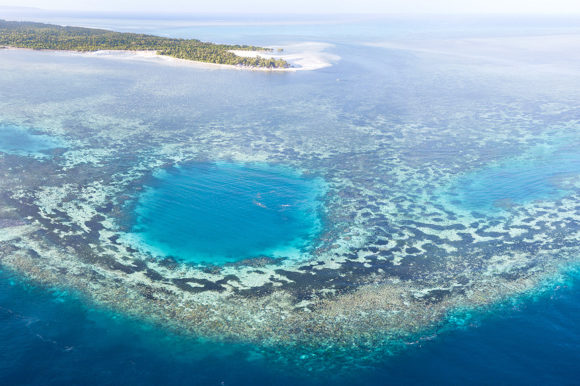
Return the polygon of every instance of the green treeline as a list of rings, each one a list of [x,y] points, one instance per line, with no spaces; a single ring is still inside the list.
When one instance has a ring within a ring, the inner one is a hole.
[[[228,50],[272,51],[266,48],[243,45],[226,45],[203,42],[193,39],[175,39],[143,34],[123,33],[99,29],[76,27],[66,27],[42,23],[5,21],[0,19],[0,46],[7,46],[23,48],[79,51],[83,52],[103,50],[155,50],[159,54],[183,59],[213,63],[235,65],[272,68],[289,68],[289,63],[281,59],[268,59],[260,57],[239,57]]]

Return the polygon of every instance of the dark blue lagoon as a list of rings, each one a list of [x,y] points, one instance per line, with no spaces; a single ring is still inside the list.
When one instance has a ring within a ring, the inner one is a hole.
[[[304,176],[289,168],[256,164],[210,163],[195,163],[161,171],[155,175],[151,184],[140,197],[136,209],[136,222],[129,237],[137,239],[138,245],[162,256],[170,256],[192,263],[207,263],[220,264],[255,257],[280,257],[299,258],[306,250],[321,228],[319,203],[324,191],[322,180]]]
[[[25,128],[19,126],[8,124],[0,124],[0,152],[19,155],[42,156],[46,154],[46,151],[63,146],[63,142],[47,135],[36,134]]]

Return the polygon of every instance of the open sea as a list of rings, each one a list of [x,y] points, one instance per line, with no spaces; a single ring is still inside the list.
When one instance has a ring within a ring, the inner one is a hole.
[[[150,325],[125,318],[121,315],[90,307],[66,292],[27,285],[6,272],[2,272],[0,317],[2,321],[0,332],[2,344],[0,381],[7,385],[55,385],[70,384],[105,385],[128,384],[151,385],[167,384],[186,385],[238,385],[401,384],[493,384],[578,385],[578,362],[580,358],[580,332],[578,326],[580,315],[580,276],[577,271],[539,295],[503,304],[490,313],[461,315],[452,329],[441,331],[432,337],[412,343],[402,352],[368,368],[360,368],[345,376],[311,374],[307,368],[296,368],[290,372],[281,370],[261,359],[247,356],[247,348],[201,341],[176,335]]]
[[[168,17],[32,13],[22,16],[13,10],[0,17],[102,28],[216,42],[284,47],[289,53],[306,52],[325,65],[318,70],[277,73],[188,67],[134,59],[20,50],[0,50],[0,385],[517,385],[580,385],[580,19],[571,17],[372,17],[174,16]]]

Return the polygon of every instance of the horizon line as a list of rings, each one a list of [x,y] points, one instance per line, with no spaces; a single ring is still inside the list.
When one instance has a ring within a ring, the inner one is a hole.
[[[227,12],[215,11],[195,11],[191,10],[183,11],[176,10],[166,11],[159,11],[149,10],[145,11],[111,10],[91,10],[69,9],[51,9],[35,7],[17,6],[4,5],[0,4],[0,10],[27,11],[54,14],[60,14],[63,16],[73,13],[79,15],[88,16],[92,15],[99,16],[126,16],[130,15],[139,16],[155,16],[159,17],[166,16],[182,17],[195,16],[272,16],[313,16],[311,17],[354,16],[381,17],[388,16],[448,16],[452,17],[471,16],[541,16],[580,17],[580,11],[571,12],[561,11],[549,12],[549,13],[537,11],[521,12],[486,12],[479,11],[467,12],[375,12],[371,11],[357,12],[330,12],[326,13],[320,12],[285,12],[281,11],[275,12],[231,11]]]

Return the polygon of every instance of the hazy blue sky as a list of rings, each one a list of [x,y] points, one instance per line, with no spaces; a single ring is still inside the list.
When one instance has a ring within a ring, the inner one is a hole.
[[[287,1],[279,0],[95,0],[89,1],[71,0],[0,0],[0,5],[7,6],[21,6],[63,10],[173,12],[252,13],[262,12],[267,13],[351,13],[355,12],[368,13],[548,13],[580,13],[580,0],[291,0]]]

